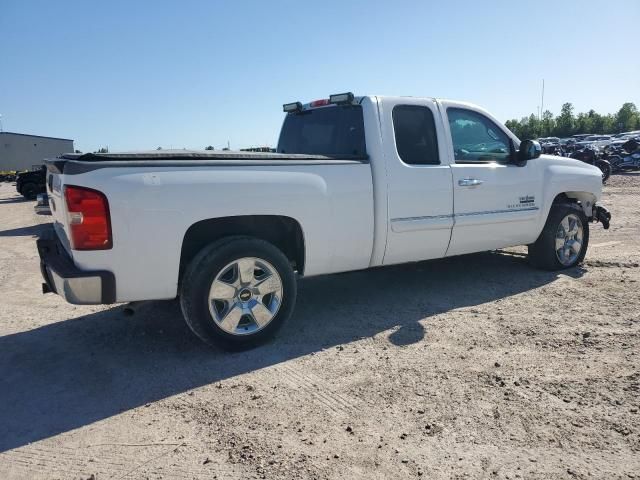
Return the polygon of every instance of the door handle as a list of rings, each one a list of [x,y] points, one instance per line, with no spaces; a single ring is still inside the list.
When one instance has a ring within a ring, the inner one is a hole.
[[[483,181],[478,179],[472,178],[466,178],[458,180],[458,184],[460,186],[466,186],[464,187],[472,186],[476,186],[480,185],[484,182]]]

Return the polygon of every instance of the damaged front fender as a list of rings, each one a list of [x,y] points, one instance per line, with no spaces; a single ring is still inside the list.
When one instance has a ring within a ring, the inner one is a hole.
[[[593,211],[591,220],[594,222],[598,222],[602,223],[604,229],[609,229],[611,217],[611,213],[605,208],[601,206],[595,205],[593,207]]]

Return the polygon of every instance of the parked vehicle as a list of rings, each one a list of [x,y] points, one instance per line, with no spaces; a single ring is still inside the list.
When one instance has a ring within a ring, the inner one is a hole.
[[[572,137],[576,142],[580,142],[583,141],[588,137],[593,135],[591,134],[574,134],[576,135],[572,135],[571,139]]]
[[[620,144],[621,149],[630,153],[635,153],[639,151],[640,151],[640,138],[631,138],[627,140],[621,145]]]
[[[46,166],[43,165],[42,167],[32,171],[18,173],[16,177],[16,190],[23,196],[28,199],[35,199],[38,194],[46,192]]]
[[[537,139],[540,144],[543,145],[548,144],[546,143],[556,144],[560,143],[560,138],[558,137],[543,137]]]
[[[588,146],[580,150],[576,150],[568,156],[573,158],[595,166],[602,172],[602,184],[606,183],[612,172],[612,167],[609,161],[600,157],[597,148]]]
[[[612,169],[612,173],[615,173],[632,170],[640,170],[640,142],[634,139],[626,140],[622,145],[616,146],[610,146],[604,150],[602,157],[606,159],[611,165]]]
[[[603,147],[609,145],[613,140],[611,136],[605,135],[592,135],[585,138],[583,142],[587,142],[591,145],[597,147]]]
[[[553,154],[557,148],[560,144],[560,139],[557,137],[543,137],[536,140],[540,143],[542,149],[542,153]]]
[[[610,157],[608,161],[611,163],[612,169],[612,173],[617,173],[627,171],[633,171],[640,170],[640,153],[636,153],[632,154],[624,152],[623,156],[619,155],[615,155]]]
[[[16,172],[12,171],[0,171],[0,182],[15,182],[16,180]]]
[[[471,253],[517,245],[528,245],[531,263],[550,270],[569,269],[583,260],[588,249],[590,221],[609,226],[610,214],[598,204],[602,187],[600,169],[575,160],[542,155],[537,141],[521,141],[485,110],[467,103],[426,98],[355,96],[349,92],[303,105],[299,102],[283,105],[286,113],[276,153],[169,151],[72,155],[48,161],[48,194],[56,227],[37,241],[44,280],[43,290],[56,292],[73,304],[100,304],[179,297],[185,320],[194,333],[206,342],[232,349],[256,345],[271,336],[293,312],[297,292],[296,276],[312,276]]]

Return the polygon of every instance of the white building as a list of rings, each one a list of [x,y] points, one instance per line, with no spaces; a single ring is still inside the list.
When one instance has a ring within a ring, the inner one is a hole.
[[[73,140],[58,138],[7,132],[0,132],[0,171],[17,171],[30,170],[38,166],[42,165],[44,159],[49,158],[54,158],[61,154],[74,152]]]

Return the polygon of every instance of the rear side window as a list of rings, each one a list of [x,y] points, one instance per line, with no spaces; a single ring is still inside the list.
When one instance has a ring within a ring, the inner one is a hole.
[[[346,105],[313,109],[293,114],[287,114],[281,132],[277,149],[278,153],[341,156],[365,156],[366,154],[362,107],[358,105]]]
[[[412,165],[440,165],[435,124],[432,111],[427,107],[408,105],[400,105],[393,108],[393,119],[396,147],[399,156],[404,163]]]

